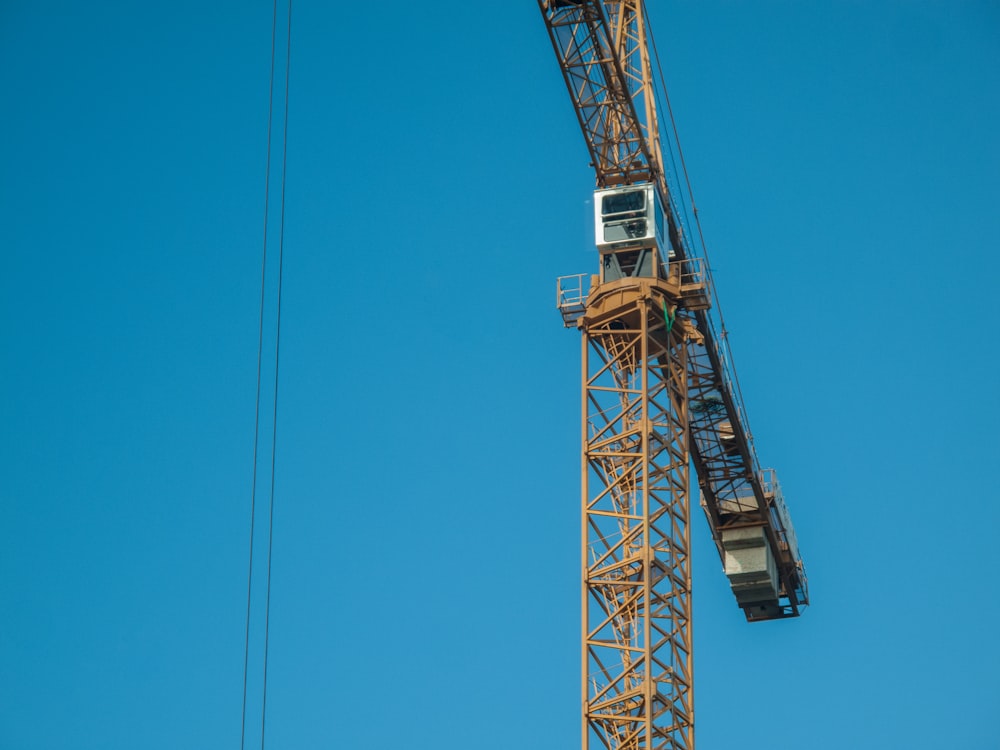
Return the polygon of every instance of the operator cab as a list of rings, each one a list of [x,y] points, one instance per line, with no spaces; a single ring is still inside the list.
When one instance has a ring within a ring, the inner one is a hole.
[[[661,266],[669,257],[666,220],[656,186],[650,183],[605,189],[595,191],[595,241],[601,256],[601,281],[606,282],[628,277],[657,277],[662,275]]]

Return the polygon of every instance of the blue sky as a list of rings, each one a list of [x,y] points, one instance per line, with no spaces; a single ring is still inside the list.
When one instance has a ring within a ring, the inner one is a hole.
[[[536,4],[298,3],[293,31],[267,725],[268,747],[548,748],[578,746],[579,340],[553,309],[555,277],[597,269],[585,218],[593,176]],[[760,457],[781,476],[808,569],[813,605],[798,621],[748,625],[734,603],[702,519],[694,526],[696,718],[699,748],[1000,748],[1000,644],[994,537],[1000,520],[994,483],[1000,215],[1000,7],[990,2],[706,2],[652,2],[651,15]],[[235,747],[239,746],[271,6],[264,3],[141,3],[0,5],[0,94],[5,102],[0,158],[4,274],[0,275],[0,475],[0,747],[18,750]],[[253,672],[259,672],[260,586],[256,589]]]

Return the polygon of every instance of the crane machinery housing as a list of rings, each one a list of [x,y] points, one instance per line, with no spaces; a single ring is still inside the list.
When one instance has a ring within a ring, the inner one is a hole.
[[[702,242],[700,253],[688,237],[663,163],[663,138],[657,117],[652,41],[644,0],[537,0],[595,169],[594,218],[599,273],[561,277],[557,285],[557,304],[566,325],[582,332],[582,732],[584,749],[641,750],[694,747],[690,542],[691,466],[696,474],[701,504],[734,596],[749,622],[796,617],[808,603],[807,579],[789,514],[774,470],[760,468]]]

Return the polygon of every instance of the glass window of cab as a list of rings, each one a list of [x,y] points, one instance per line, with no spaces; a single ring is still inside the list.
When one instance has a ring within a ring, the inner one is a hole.
[[[602,214],[605,216],[628,212],[640,212],[645,210],[645,190],[636,190],[626,192],[611,194],[603,196],[602,201]]]

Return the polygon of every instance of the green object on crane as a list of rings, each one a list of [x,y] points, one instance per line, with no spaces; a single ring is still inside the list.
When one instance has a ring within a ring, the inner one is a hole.
[[[663,313],[666,325],[666,330],[668,334],[671,332],[676,318],[676,306],[673,306],[668,312],[668,309],[665,300],[662,300]]]

